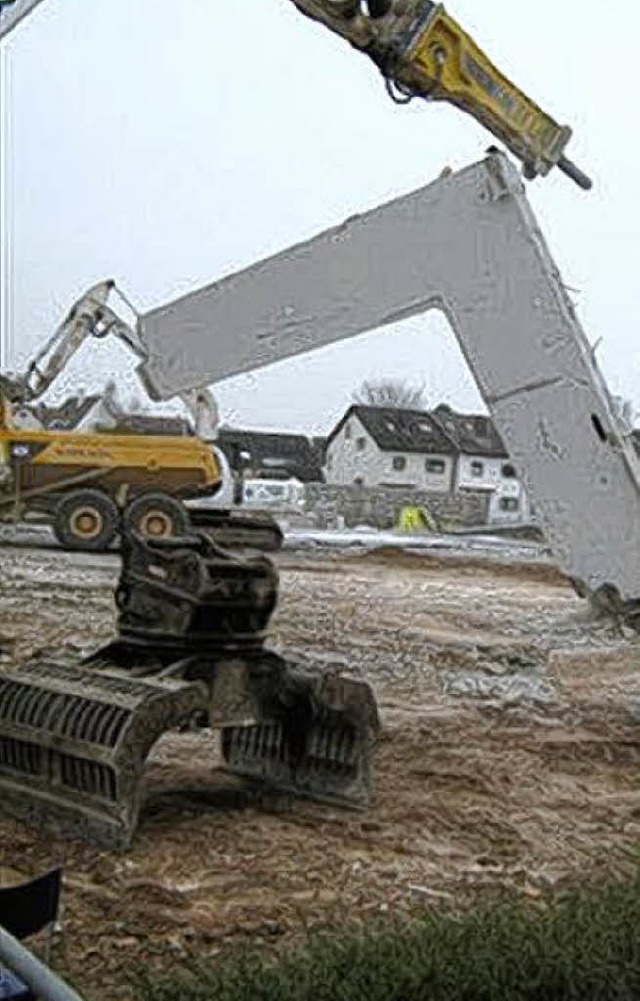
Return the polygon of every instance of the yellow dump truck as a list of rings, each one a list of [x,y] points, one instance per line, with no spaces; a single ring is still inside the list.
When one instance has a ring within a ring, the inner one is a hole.
[[[0,426],[0,518],[21,519],[38,514],[51,521],[56,537],[67,548],[103,550],[111,545],[123,525],[151,538],[185,534],[189,524],[189,516],[181,501],[202,494],[210,494],[218,489],[222,480],[220,464],[214,451],[198,437],[160,436],[43,430],[26,430],[10,427],[6,421]]]
[[[51,523],[56,537],[65,548],[101,551],[109,548],[123,528],[131,529],[148,538],[162,538],[187,534],[190,525],[205,530],[219,545],[270,551],[280,549],[283,534],[271,517],[232,511],[227,508],[185,508],[182,501],[217,494],[229,474],[218,451],[198,437],[19,429],[0,422],[0,520],[41,520]]]
[[[272,518],[233,512],[224,504],[230,503],[232,474],[222,452],[209,441],[215,438],[217,411],[213,397],[204,387],[180,395],[193,419],[197,435],[148,435],[118,429],[108,432],[23,427],[13,414],[41,398],[87,340],[114,334],[136,353],[136,334],[106,304],[115,284],[109,280],[95,285],[76,301],[58,328],[21,375],[0,374],[0,520],[44,519],[51,522],[57,539],[66,548],[100,551],[108,548],[122,529],[131,529],[150,539],[185,535],[190,525],[205,530],[216,543],[224,546],[273,550],[281,548],[283,534]],[[216,494],[216,507],[186,510],[182,502]]]

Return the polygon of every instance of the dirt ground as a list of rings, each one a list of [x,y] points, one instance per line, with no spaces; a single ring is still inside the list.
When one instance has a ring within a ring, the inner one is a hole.
[[[273,643],[287,650],[329,658],[374,684],[384,728],[375,756],[375,803],[368,813],[352,813],[301,801],[259,799],[212,768],[216,750],[210,735],[166,736],[155,748],[147,771],[147,802],[133,850],[112,854],[74,841],[54,841],[14,820],[0,817],[0,882],[8,883],[57,863],[65,867],[64,936],[57,957],[89,999],[131,997],[125,974],[135,960],[166,965],[190,952],[216,956],[231,943],[251,941],[288,948],[309,928],[332,926],[384,912],[399,912],[423,902],[465,901],[488,888],[503,884],[533,898],[567,878],[588,873],[603,862],[618,871],[635,861],[640,832],[640,640],[615,625],[590,620],[585,607],[550,564],[511,564],[386,550],[367,554],[280,553],[281,602],[273,624]],[[0,549],[0,668],[53,649],[68,653],[92,647],[111,636],[114,620],[112,589],[118,566],[116,557],[71,556],[54,550]]]

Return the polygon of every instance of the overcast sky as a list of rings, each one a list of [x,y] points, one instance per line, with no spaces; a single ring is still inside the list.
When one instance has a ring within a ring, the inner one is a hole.
[[[11,367],[23,365],[86,286],[112,275],[141,309],[161,304],[341,221],[345,217],[431,181],[447,163],[457,169],[481,157],[492,137],[454,108],[418,103],[402,109],[389,101],[375,67],[326,30],[302,17],[288,0],[135,0],[46,0],[3,45],[3,151],[8,212],[3,219],[12,251],[5,268],[9,297],[5,338]],[[617,31],[607,39],[601,18],[587,18],[582,0],[540,0],[534,5],[514,5],[512,0],[451,0],[447,9],[470,31],[502,70],[551,113],[576,129],[569,155],[595,179],[595,190],[585,195],[559,172],[528,187],[530,196],[592,342],[603,338],[597,355],[613,392],[631,398],[640,410],[640,344],[637,337],[639,270],[640,201],[636,184],[639,141],[635,134],[638,7],[627,0],[615,4]],[[482,406],[446,321],[433,314],[219,385],[217,393],[225,423],[325,432],[335,423],[362,379],[389,375],[424,384],[430,404],[446,401],[465,410]],[[129,392],[135,385],[131,361],[121,349],[87,345],[56,392],[100,388],[111,375]]]

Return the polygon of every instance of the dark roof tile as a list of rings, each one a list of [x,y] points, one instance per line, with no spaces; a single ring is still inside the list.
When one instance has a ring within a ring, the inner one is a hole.
[[[382,451],[398,451],[425,454],[452,454],[456,451],[454,443],[429,412],[425,411],[368,406],[356,404],[352,405],[328,438],[330,442],[351,416],[357,417]]]
[[[445,404],[441,404],[432,412],[432,416],[456,445],[458,451],[464,454],[500,458],[506,458],[508,455],[503,442],[491,418],[485,415],[469,414],[458,413]]]

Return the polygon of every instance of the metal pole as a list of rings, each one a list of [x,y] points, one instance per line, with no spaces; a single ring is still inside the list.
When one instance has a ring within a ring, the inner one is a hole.
[[[6,931],[0,927],[0,962],[17,976],[22,982],[26,984],[35,995],[43,1001],[83,1001],[82,997],[69,987],[54,973]]]
[[[8,184],[8,148],[10,125],[9,58],[4,46],[0,45],[0,370],[7,367],[9,360],[9,341],[11,324],[10,307],[11,255],[12,251],[11,242],[12,237],[10,220],[11,208],[9,204],[10,194]],[[0,41],[12,31],[28,15],[40,4],[43,0],[0,0]]]
[[[5,249],[7,240],[5,212],[6,204],[6,188],[5,184],[7,139],[5,125],[5,111],[6,95],[5,90],[6,54],[4,46],[0,44],[0,371],[6,368],[7,362],[4,346],[5,322],[4,310],[5,286]]]
[[[0,45],[0,372],[7,368],[8,361],[7,340],[8,330],[8,289],[7,285],[9,245],[7,172],[8,166],[8,77],[8,63],[9,57],[5,46]]]

